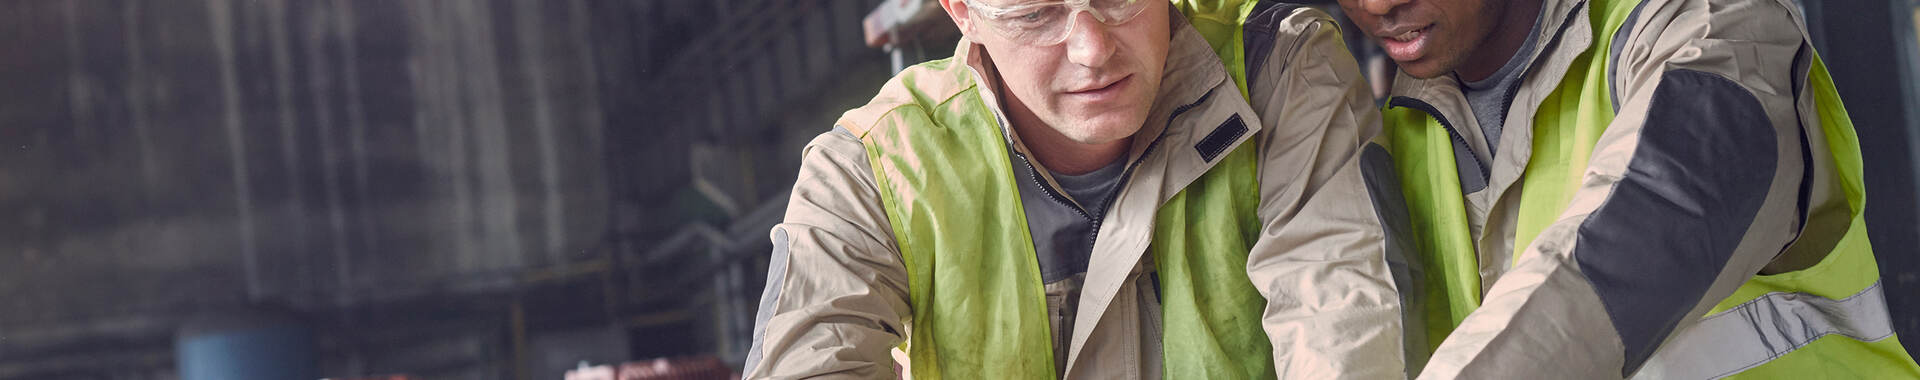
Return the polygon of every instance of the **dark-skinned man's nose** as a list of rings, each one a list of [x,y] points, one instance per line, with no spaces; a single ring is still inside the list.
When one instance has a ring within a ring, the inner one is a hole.
[[[1393,11],[1393,9],[1409,2],[1412,0],[1352,0],[1359,3],[1360,9],[1369,15],[1380,17],[1384,17]]]

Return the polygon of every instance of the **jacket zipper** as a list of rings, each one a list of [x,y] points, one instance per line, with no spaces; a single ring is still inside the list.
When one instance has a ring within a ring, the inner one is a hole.
[[[1388,103],[1389,107],[1402,107],[1415,109],[1426,113],[1440,123],[1451,139],[1470,150],[1471,147],[1452,124],[1432,105],[1420,100],[1403,96],[1391,97]],[[1476,166],[1483,177],[1490,177],[1490,172],[1485,163],[1481,162],[1476,155],[1469,152],[1468,157]],[[1484,182],[1489,178],[1482,178]]]
[[[1090,220],[1094,219],[1088,212],[1067,199],[1039,178],[1037,167],[1033,165],[1029,157],[1016,151],[1014,154],[1020,157],[1029,170],[1030,178],[1033,182],[1038,187],[1053,200],[1058,203],[1074,210],[1078,215]]]

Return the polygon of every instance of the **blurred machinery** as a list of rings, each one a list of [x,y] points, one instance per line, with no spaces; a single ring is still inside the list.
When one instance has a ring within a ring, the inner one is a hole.
[[[644,361],[630,362],[618,365],[585,366],[569,371],[565,374],[565,380],[737,380],[742,376],[719,359],[711,356],[698,357],[662,358]]]
[[[863,102],[887,76],[887,55],[864,44],[861,22],[878,0],[622,1],[553,0],[415,1],[190,0],[163,4],[113,0],[29,0],[0,4],[0,88],[0,228],[9,232],[0,250],[0,379],[92,378],[163,379],[202,377],[195,367],[246,374],[220,353],[271,353],[248,341],[303,352],[312,378],[402,373],[425,378],[490,379],[553,378],[579,364],[705,354],[730,367],[743,361],[769,249],[766,231],[781,215],[803,142],[826,130],[840,111]],[[206,312],[240,314],[273,309],[300,317],[296,333],[253,339],[247,330],[186,328]]]

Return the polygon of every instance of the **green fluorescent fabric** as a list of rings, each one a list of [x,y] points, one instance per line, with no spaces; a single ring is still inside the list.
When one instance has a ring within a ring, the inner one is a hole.
[[[915,103],[894,109],[862,137],[898,245],[908,270],[910,303],[913,310],[907,347],[915,379],[1017,379],[1051,378],[1055,374],[1043,285],[1004,141],[996,120],[974,87],[947,99],[917,98]],[[941,59],[904,72],[899,79],[912,89],[918,81],[949,81],[973,87],[965,65]]]
[[[1427,255],[1420,260],[1426,276],[1424,312],[1409,314],[1423,316],[1427,331],[1428,352],[1432,352],[1481,302],[1481,288],[1474,245],[1471,239],[1453,148],[1453,140],[1446,129],[1451,127],[1427,104],[1408,98],[1394,98],[1383,112],[1384,132],[1378,140],[1391,154],[1395,170],[1401,179],[1402,192],[1409,210],[1417,252]]]
[[[1852,215],[1849,229],[1825,259],[1809,268],[1780,274],[1755,276],[1709,312],[1709,318],[1754,299],[1774,293],[1800,292],[1832,300],[1843,299],[1880,283],[1879,272],[1868,237],[1864,216],[1865,199],[1862,158],[1853,126],[1822,59],[1814,53],[1805,91],[1811,91],[1819,108],[1817,117],[1829,151],[1834,159]],[[1742,379],[1804,378],[1829,376],[1844,378],[1920,378],[1920,368],[1894,335],[1875,341],[1863,341],[1844,336],[1830,335],[1822,337],[1803,347],[1731,377]]]
[[[1172,198],[1157,211],[1153,241],[1149,247],[1159,278],[1163,318],[1163,372],[1167,378],[1225,379],[1274,378],[1275,372],[1270,345],[1260,320],[1266,301],[1254,288],[1246,273],[1247,254],[1258,238],[1261,224],[1257,213],[1260,192],[1257,170],[1258,155],[1253,144],[1244,144],[1227,154],[1218,165]]]
[[[1246,72],[1243,24],[1258,1],[1240,0],[1172,0],[1175,8],[1181,12],[1216,52],[1243,96],[1247,94],[1249,89],[1244,73]]]

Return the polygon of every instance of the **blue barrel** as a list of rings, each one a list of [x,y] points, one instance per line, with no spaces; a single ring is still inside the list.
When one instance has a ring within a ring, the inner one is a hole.
[[[310,380],[318,378],[315,368],[314,339],[306,324],[284,313],[249,310],[211,314],[195,318],[182,327],[175,341],[176,363],[182,380]]]

